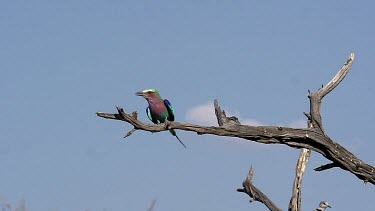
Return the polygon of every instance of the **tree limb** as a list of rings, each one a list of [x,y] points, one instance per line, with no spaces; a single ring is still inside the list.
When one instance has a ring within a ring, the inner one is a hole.
[[[281,211],[281,209],[276,206],[270,199],[257,188],[252,184],[252,180],[254,172],[253,167],[251,167],[248,174],[247,178],[243,182],[243,188],[240,188],[236,190],[239,192],[243,192],[249,195],[249,196],[253,199],[249,202],[258,201],[262,203],[270,209],[268,210],[275,211]]]
[[[236,137],[265,144],[284,144],[294,148],[305,148],[310,149],[321,154],[328,159],[335,163],[337,163],[339,167],[352,173],[362,180],[375,184],[375,175],[374,177],[375,168],[365,163],[356,157],[342,146],[334,142],[327,136],[320,131],[314,129],[294,128],[275,126],[249,126],[245,125],[227,126],[219,126],[221,127],[210,126],[210,127],[184,123],[176,122],[169,122],[169,128],[195,132],[199,134],[209,134],[221,136]],[[97,116],[105,118],[125,121],[133,125],[136,130],[142,130],[152,132],[159,132],[167,130],[168,125],[162,124],[150,124],[144,123],[134,118],[130,115],[125,113],[125,118],[118,114],[113,114],[98,112]],[[116,107],[120,111],[124,109]]]
[[[302,206],[301,200],[302,196],[302,181],[305,170],[309,159],[311,154],[311,150],[309,149],[301,149],[299,157],[296,168],[296,174],[295,179],[293,185],[293,191],[291,199],[289,205],[288,210],[291,211],[300,211]],[[313,128],[313,124],[312,124],[310,115],[309,115],[304,114],[307,116],[308,120],[307,122],[308,128]]]
[[[296,174],[293,186],[293,192],[289,205],[288,210],[291,211],[300,211],[302,203],[301,204],[302,188],[302,181],[305,170],[309,159],[311,154],[311,150],[307,149],[301,149],[299,157],[296,168]]]
[[[339,84],[346,76],[350,70],[355,58],[355,54],[353,53],[352,52],[349,56],[349,57],[345,63],[335,76],[324,86],[320,89],[319,89],[317,93],[320,97],[321,99],[329,93],[335,88],[339,85]]]
[[[338,164],[339,167],[352,173],[362,180],[375,184],[375,175],[374,177],[375,168],[365,163],[356,157],[342,146],[334,142],[327,136],[313,129],[294,128],[270,126],[253,126],[239,125],[235,127],[209,127],[197,125],[175,122],[169,122],[169,128],[196,132],[200,134],[209,134],[221,136],[237,137],[240,138],[266,144],[284,144],[294,148],[306,148],[318,152],[328,159]],[[97,115],[105,118],[125,121],[133,125],[136,130],[143,130],[151,132],[159,132],[167,130],[166,124],[153,125],[145,123],[131,117],[127,113],[125,119],[123,119],[118,115],[98,112]]]
[[[310,100],[310,117],[312,121],[314,129],[315,128],[319,128],[324,134],[324,130],[322,124],[321,114],[320,109],[323,97],[324,97],[329,93],[336,87],[339,85],[339,84],[345,77],[348,73],[354,61],[355,56],[352,52],[349,57],[345,63],[335,76],[324,86],[314,93],[309,92],[308,96]]]
[[[310,100],[310,115],[306,115],[311,118],[313,128],[294,128],[274,126],[255,126],[241,125],[236,117],[232,117],[228,118],[238,123],[229,123],[225,124],[225,120],[221,123],[218,119],[218,123],[223,125],[218,127],[213,126],[209,127],[191,124],[175,122],[162,123],[157,125],[144,123],[138,120],[134,115],[126,114],[122,108],[117,106],[118,114],[111,114],[98,112],[97,115],[104,118],[126,121],[133,126],[135,130],[143,130],[151,132],[160,132],[169,129],[176,129],[195,132],[199,134],[209,134],[221,136],[236,137],[243,139],[266,144],[284,144],[294,148],[304,148],[309,149],[321,154],[340,168],[350,172],[365,182],[369,182],[375,185],[375,169],[372,165],[367,164],[358,158],[339,144],[334,142],[323,130],[320,113],[321,99],[331,91],[341,82],[348,72],[354,60],[354,54],[352,53],[349,58],[341,69],[331,81],[327,85],[320,89],[315,93],[310,92],[309,96]],[[218,105],[215,113],[219,113],[225,114]]]

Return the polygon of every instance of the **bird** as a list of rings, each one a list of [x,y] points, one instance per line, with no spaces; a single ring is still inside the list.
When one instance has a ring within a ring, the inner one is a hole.
[[[146,113],[149,119],[155,124],[164,123],[166,119],[167,120],[170,121],[174,121],[175,117],[174,116],[174,109],[171,104],[167,99],[163,99],[159,93],[158,90],[154,89],[148,89],[134,93],[138,96],[141,96],[146,99],[148,103],[148,107],[146,109]],[[170,129],[169,132],[178,139],[179,142],[186,148],[185,144],[180,140],[176,133],[174,129]]]
[[[319,205],[319,208],[317,208],[313,211],[325,211],[326,208],[331,208],[331,207],[328,203],[327,201],[321,201]]]

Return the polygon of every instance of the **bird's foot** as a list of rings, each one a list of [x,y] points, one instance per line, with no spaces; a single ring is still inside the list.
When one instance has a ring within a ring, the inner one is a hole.
[[[167,119],[164,121],[165,127],[167,130],[171,129],[170,126],[170,121],[168,121]]]

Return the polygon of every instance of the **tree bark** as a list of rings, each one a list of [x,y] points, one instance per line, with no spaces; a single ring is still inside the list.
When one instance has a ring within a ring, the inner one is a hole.
[[[301,149],[300,155],[297,163],[296,170],[296,174],[293,186],[293,191],[291,199],[289,205],[288,210],[291,211],[300,211],[302,205],[301,201],[302,195],[302,181],[305,170],[309,159],[311,154],[311,150],[307,149]]]
[[[288,210],[291,211],[300,211],[302,206],[302,201],[301,203],[302,197],[302,182],[304,173],[309,159],[311,154],[311,150],[307,149],[301,149],[299,157],[296,168],[296,172],[295,179],[293,185],[293,191],[291,199],[289,205]],[[307,121],[308,128],[313,128],[313,123],[309,120]]]

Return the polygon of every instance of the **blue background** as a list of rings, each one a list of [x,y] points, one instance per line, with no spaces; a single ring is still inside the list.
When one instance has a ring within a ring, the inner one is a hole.
[[[187,146],[187,151],[167,132],[153,134],[139,130],[125,140],[122,136],[133,127],[122,122],[106,120],[96,117],[95,111],[116,112],[115,106],[119,105],[129,112],[137,110],[141,120],[148,121],[145,113],[146,101],[134,95],[136,91],[148,88],[158,88],[162,96],[169,99],[175,107],[176,121],[196,123],[204,122],[207,117],[195,113],[197,109],[206,114],[215,97],[219,100],[221,106],[244,120],[256,121],[266,125],[303,126],[305,121],[303,113],[309,109],[307,89],[316,90],[331,79],[345,62],[350,52],[356,52],[356,60],[351,71],[342,83],[323,100],[322,111],[323,123],[327,133],[336,141],[370,164],[375,165],[373,133],[375,119],[373,92],[375,50],[374,5],[373,1],[287,1],[78,1],[1,1],[0,6],[0,168],[0,203],[16,206],[19,200],[24,199],[28,210],[146,210],[152,200],[157,199],[155,210],[268,210],[258,202],[249,204],[247,195],[236,192],[244,180],[251,165],[255,168],[254,184],[267,194],[281,209],[286,210],[290,199],[299,150],[282,145],[262,145],[238,139],[196,134],[182,131],[176,131]],[[350,173],[337,169],[316,173],[313,168],[330,162],[319,154],[313,152],[303,182],[303,210],[313,210],[321,200],[328,200],[334,210],[373,210],[375,189],[371,184],[365,185]]]

